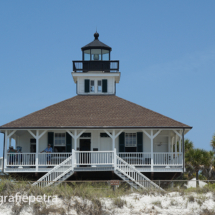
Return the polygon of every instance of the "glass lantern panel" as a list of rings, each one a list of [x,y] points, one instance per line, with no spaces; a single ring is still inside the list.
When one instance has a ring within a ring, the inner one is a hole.
[[[101,49],[91,49],[91,60],[95,60],[96,61],[101,60]]]
[[[109,50],[102,49],[102,60],[104,60],[105,62],[105,60],[109,61],[110,60],[109,57]]]
[[[90,61],[90,49],[88,50],[84,50],[84,60],[88,61],[89,59]]]

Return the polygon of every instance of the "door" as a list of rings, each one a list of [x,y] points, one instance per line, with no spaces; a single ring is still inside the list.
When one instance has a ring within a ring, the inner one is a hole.
[[[91,162],[90,163],[91,159],[90,153],[86,153],[85,151],[91,151],[91,140],[89,139],[80,139],[80,150],[81,152],[80,151],[79,161],[80,165],[85,166],[89,165]],[[84,153],[81,153],[82,151]]]

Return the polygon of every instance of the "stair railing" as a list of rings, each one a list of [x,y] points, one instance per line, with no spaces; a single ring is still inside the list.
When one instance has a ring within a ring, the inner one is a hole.
[[[144,189],[149,188],[154,188],[164,190],[158,186],[158,185],[153,182],[148,178],[137,170],[134,166],[130,165],[125,161],[117,155],[116,156],[116,170],[120,171],[123,174],[128,177],[128,178],[139,186]]]
[[[36,185],[40,187],[48,186],[52,184],[64,175],[70,171],[73,170],[72,161],[73,154],[71,156],[58,165],[56,166],[48,172],[37,181],[32,184],[34,186]]]

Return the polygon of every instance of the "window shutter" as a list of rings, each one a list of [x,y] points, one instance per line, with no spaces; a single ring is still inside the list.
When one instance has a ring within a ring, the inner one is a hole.
[[[123,131],[119,136],[119,152],[125,152],[125,134]]]
[[[143,152],[143,133],[141,132],[137,132],[137,152]]]
[[[102,79],[102,92],[107,93],[107,79]]]
[[[50,144],[53,150],[54,142],[54,132],[48,132],[48,144]]]
[[[72,152],[72,138],[70,134],[68,133],[66,133],[66,152]]]
[[[85,79],[85,93],[91,92],[90,91],[90,80],[89,79]]]

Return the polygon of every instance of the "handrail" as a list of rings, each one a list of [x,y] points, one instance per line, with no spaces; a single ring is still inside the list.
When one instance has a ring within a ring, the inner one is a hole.
[[[103,61],[99,60],[101,61],[73,61],[73,71],[76,72],[81,72],[96,71],[113,72],[118,72],[119,70],[119,62],[118,60],[110,61]]]
[[[54,181],[58,179],[60,177],[68,172],[68,171],[73,170],[73,166],[70,168],[67,167],[69,166],[66,166],[67,168],[65,171],[64,168],[63,169],[63,171],[56,172],[58,171],[55,170],[57,170],[63,167],[63,166],[65,164],[68,162],[71,162],[72,164],[72,155],[60,164],[56,166],[51,170],[48,172],[43,176],[36,182],[32,184],[34,186],[40,184],[38,185],[43,185],[45,184],[47,186],[51,185],[53,183],[49,183],[49,181]],[[53,174],[54,172],[53,177],[50,176],[52,176],[52,172]],[[48,179],[50,179],[48,178],[52,178],[49,180],[45,180]],[[43,181],[46,183],[41,183]],[[54,176],[54,179],[52,179],[53,178]]]
[[[124,174],[133,181],[137,184],[144,189],[146,189],[145,185],[144,187],[146,181],[155,187],[159,189],[164,190],[161,188],[156,184],[149,179],[137,170],[134,166],[130,165],[121,158],[120,157],[116,155],[117,163],[116,169],[123,173]],[[125,171],[121,168],[120,169],[119,161],[124,164],[123,168],[127,168],[128,171],[127,172]],[[137,180],[138,179],[140,180]]]
[[[153,152],[153,157],[151,157],[151,153],[149,152],[118,152],[117,155],[131,165],[138,166],[151,166],[151,161],[153,158],[153,166],[182,166],[182,153],[180,152],[174,153],[176,152]]]
[[[114,157],[113,151],[76,151],[75,154],[76,165],[113,165],[113,155]]]

